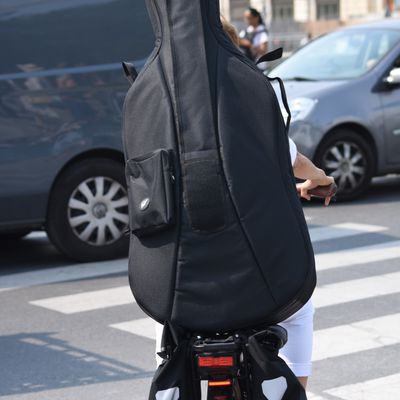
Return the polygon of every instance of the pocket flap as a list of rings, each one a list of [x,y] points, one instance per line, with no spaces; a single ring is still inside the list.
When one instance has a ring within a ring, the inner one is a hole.
[[[131,231],[139,236],[160,230],[165,229],[173,224],[175,211],[175,206],[173,186],[174,175],[172,155],[174,151],[167,149],[158,149],[153,152],[137,157],[129,159],[126,164],[126,175],[128,187],[129,204],[130,224]]]

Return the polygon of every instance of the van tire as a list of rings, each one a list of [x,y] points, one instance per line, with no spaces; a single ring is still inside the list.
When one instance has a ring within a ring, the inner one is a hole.
[[[45,227],[50,240],[59,251],[68,257],[77,261],[84,262],[112,259],[128,256],[129,238],[126,234],[128,223],[128,213],[126,187],[126,183],[123,164],[115,160],[99,157],[78,161],[63,171],[56,181],[50,195],[46,223]],[[118,210],[119,219],[122,213],[126,221],[123,222],[113,217]],[[117,204],[126,204],[116,208]],[[107,193],[111,194],[110,198],[106,197]],[[82,222],[78,222],[77,218],[81,218]],[[87,238],[87,232],[92,232]]]

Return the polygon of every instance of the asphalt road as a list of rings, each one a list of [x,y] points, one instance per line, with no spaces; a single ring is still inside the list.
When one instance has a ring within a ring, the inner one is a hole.
[[[1,243],[0,267],[0,397],[9,400],[83,399],[88,400],[141,400],[146,398],[154,368],[154,326],[134,302],[127,285],[126,259],[100,263],[74,265],[57,253],[43,233],[34,233],[16,243]],[[337,203],[325,209],[321,203],[306,204],[304,208],[315,249],[318,273],[318,287],[313,298],[316,307],[315,324],[314,370],[310,383],[310,400],[399,400],[400,387],[400,177],[377,181],[366,197],[351,203]]]

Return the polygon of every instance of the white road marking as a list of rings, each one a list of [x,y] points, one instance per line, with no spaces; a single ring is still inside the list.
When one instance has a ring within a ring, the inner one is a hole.
[[[118,260],[64,266],[8,275],[0,277],[0,292],[33,286],[94,277],[123,272],[127,272],[128,266],[127,258]],[[389,243],[374,246],[370,246],[343,251],[316,255],[317,267],[320,270],[375,261],[384,260],[400,257],[400,241]],[[341,238],[367,233],[379,232],[388,228],[382,226],[353,223],[345,223],[335,225],[318,227],[310,229],[310,235],[314,243],[325,240]],[[33,232],[28,237],[45,237],[45,232]]]
[[[53,297],[29,302],[31,304],[45,308],[65,314],[70,314],[101,309],[134,303],[134,298],[128,285],[114,288],[87,292],[69,295]]]
[[[128,268],[128,262],[126,258],[117,260],[102,262],[96,262],[81,264],[77,264],[60,267],[44,269],[33,271],[7,275],[0,277],[0,293],[5,291],[34,286],[60,282],[81,279],[103,276],[116,273],[127,272]]]
[[[343,386],[323,391],[326,393],[344,400],[398,400],[400,396],[400,373],[392,375],[358,383]]]
[[[398,272],[337,283],[318,287],[313,297],[315,307],[323,307],[384,295],[396,293],[400,292],[400,272]],[[127,284],[120,287],[109,289],[90,292],[86,292],[63,296],[54,297],[32,301],[31,304],[67,314],[75,313],[133,303],[134,299]]]
[[[326,399],[318,395],[316,395],[310,392],[307,392],[307,399],[310,400],[326,400]]]
[[[395,344],[400,343],[400,314],[394,314],[353,323],[315,331],[314,336],[314,342],[313,361],[318,361],[334,357],[336,357]]]
[[[148,317],[144,318],[110,325],[110,327],[124,331],[133,334],[150,339],[156,340],[156,324],[154,320]]]
[[[42,231],[33,231],[24,237],[24,241],[26,239],[46,239],[47,237],[47,236],[46,232]]]
[[[313,361],[318,361],[333,357],[336,357],[395,344],[400,343],[400,314],[385,316],[341,326],[315,331],[314,335],[314,348]],[[155,321],[149,318],[141,318],[143,319],[133,320],[111,325],[109,326],[117,329],[150,339],[155,340]]]
[[[313,361],[317,361],[400,343],[400,313],[321,330],[315,332],[315,344]],[[107,275],[127,271],[127,259],[107,262],[82,264],[9,275],[0,277],[0,292],[24,287]],[[395,293],[399,292],[400,271],[398,272],[326,285],[319,287],[313,297],[314,305],[318,308]],[[66,314],[71,314],[133,303],[134,299],[128,285],[115,288],[81,293],[32,301],[31,304],[43,307]],[[378,261],[400,258],[400,241],[381,244],[316,255],[317,269],[322,270],[344,267]],[[323,393],[345,400],[397,400],[400,392],[400,373],[356,384],[347,385],[327,390]],[[372,225],[347,223],[310,229],[310,235],[314,243],[326,240],[349,237],[367,233],[381,232],[388,228]],[[113,328],[150,339],[155,340],[155,321],[147,317],[140,319],[109,325]],[[308,400],[327,400],[321,396],[309,393]],[[43,233],[29,235],[28,237],[44,237]]]
[[[335,268],[339,268],[368,263],[393,259],[400,258],[400,241],[394,241],[392,242],[387,242],[375,245],[359,247],[350,249],[328,253],[318,254],[315,255],[316,267],[318,271],[326,270]]]
[[[354,223],[343,223],[330,226],[324,226],[312,228],[309,229],[310,236],[313,243],[321,241],[347,237],[352,236],[369,233],[374,233],[383,231],[389,229],[383,226],[362,224]]]
[[[318,286],[313,296],[313,303],[316,308],[329,306],[380,296],[392,294],[400,292],[400,272],[397,272],[374,276],[321,286]]]

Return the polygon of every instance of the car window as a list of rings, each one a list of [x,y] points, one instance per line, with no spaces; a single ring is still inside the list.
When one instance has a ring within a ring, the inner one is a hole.
[[[355,29],[353,30],[345,30],[329,34],[316,40],[298,51],[291,57],[272,71],[270,75],[275,75],[280,76],[284,79],[300,78],[314,80],[324,80],[351,79],[362,75],[374,67],[400,40],[400,31],[391,30]]]

